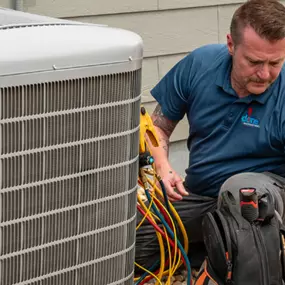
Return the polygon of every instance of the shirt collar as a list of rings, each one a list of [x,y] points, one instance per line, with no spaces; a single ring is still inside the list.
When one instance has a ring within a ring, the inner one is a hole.
[[[220,87],[227,93],[238,98],[238,97],[235,91],[232,87],[230,79],[232,66],[232,58],[231,56],[228,52],[222,59],[220,65],[217,66],[218,72],[217,71],[216,81],[216,85]],[[277,85],[278,78],[266,91],[259,95],[254,95],[252,94],[246,97],[238,99],[240,101],[238,102],[250,103],[253,101],[255,101],[261,104],[265,104],[268,99],[271,95],[273,91],[273,87],[276,83]]]

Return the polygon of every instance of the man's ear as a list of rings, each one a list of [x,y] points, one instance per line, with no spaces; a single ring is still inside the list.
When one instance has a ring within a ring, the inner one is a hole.
[[[234,45],[233,40],[231,34],[227,34],[227,44],[228,50],[231,56],[232,55],[234,54]]]

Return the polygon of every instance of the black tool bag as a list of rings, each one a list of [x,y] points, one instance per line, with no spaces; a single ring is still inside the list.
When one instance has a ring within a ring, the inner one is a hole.
[[[271,195],[267,194],[257,197],[256,204],[251,201],[245,203],[248,210],[253,209],[253,215],[249,215],[252,219],[245,217],[241,210],[242,204],[235,200],[229,191],[225,191],[221,197],[221,206],[213,213],[208,213],[205,217],[203,221],[204,240],[207,251],[207,258],[203,264],[194,285],[232,284],[237,285],[282,285],[284,281],[284,228],[277,216],[274,208]],[[244,211],[247,215],[250,211]],[[258,215],[255,214],[258,208]]]

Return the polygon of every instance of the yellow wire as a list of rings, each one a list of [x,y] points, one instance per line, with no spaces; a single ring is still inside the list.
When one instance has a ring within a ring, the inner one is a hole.
[[[143,208],[145,211],[146,213],[148,209],[145,204],[142,200],[141,197],[138,196],[139,203]],[[154,222],[155,220],[159,221],[159,218],[151,211],[149,211],[149,216],[154,218]]]
[[[179,256],[177,265],[176,266],[177,250],[177,237],[176,228],[173,220],[170,213],[167,210],[161,202],[161,201],[154,197],[157,202],[162,206],[164,210],[167,214],[171,221],[173,227],[173,231],[175,239],[174,238],[175,247],[173,263],[173,267],[170,267],[169,274],[169,283],[170,281],[170,277],[173,276],[177,269],[181,264],[180,262],[181,258],[181,254],[179,250],[178,252]]]
[[[162,235],[158,232],[156,230],[156,234],[158,239],[160,250],[160,267],[158,275],[158,279],[159,277],[160,281],[163,275],[165,264],[165,252],[163,240]],[[147,211],[147,207],[146,206],[143,202],[139,196],[138,197],[139,203],[140,203],[144,210],[145,211]],[[154,218],[152,213],[151,212],[150,218],[151,218],[153,222],[157,224]]]
[[[166,240],[169,253],[169,272],[173,272],[172,271],[171,269],[175,267],[172,267],[175,266],[175,263],[173,263],[173,266],[172,265],[171,249],[169,241],[169,237],[165,227],[163,225],[164,232],[166,236]],[[176,237],[175,227],[174,222],[171,218],[170,214],[167,211],[163,204],[153,195],[151,195],[152,199],[155,199],[163,208],[165,212],[166,212],[170,219],[173,227],[174,229],[174,236]],[[170,284],[171,280],[171,276],[172,278],[173,274],[169,274],[168,277],[166,284]],[[176,254],[177,248],[176,249],[174,255],[174,261],[175,261]],[[175,248],[177,244],[178,243],[175,243]],[[165,275],[167,274],[162,274]]]
[[[168,266],[170,267],[170,269],[163,272],[163,276],[168,275],[168,279],[166,284],[170,282],[171,282],[171,276],[173,276],[173,275],[182,263],[181,261],[180,263],[181,259],[181,253],[182,252],[178,251],[178,258],[176,266],[174,263],[172,266]],[[170,245],[168,239],[167,241],[170,247]],[[170,259],[171,257],[171,252],[170,254]],[[158,201],[161,203],[159,200]],[[169,214],[168,211],[167,213]],[[175,254],[174,257],[176,256]]]
[[[162,228],[164,228],[164,232],[167,238],[166,237],[167,246],[169,254],[169,269],[172,268],[172,262],[171,249],[169,241],[169,238],[165,227]],[[171,277],[169,274],[167,281],[166,280],[166,285],[169,284],[170,284],[171,278]]]
[[[146,272],[154,278],[156,279],[159,285],[163,285],[162,284],[159,278],[154,274],[145,268],[141,266],[135,262],[135,265]]]
[[[155,219],[160,221],[158,217],[154,215],[151,211],[151,206],[154,201],[152,200],[155,199],[162,206],[169,217],[173,226],[175,243],[175,249],[173,259],[172,261],[171,257],[171,249],[169,241],[169,237],[166,231],[165,227],[163,227],[164,232],[166,237],[168,252],[169,250],[169,270],[164,271],[165,261],[164,243],[163,242],[162,235],[156,231],[157,238],[159,243],[160,251],[161,262],[158,276],[147,270],[141,266],[137,264],[136,265],[148,273],[152,276],[157,280],[155,284],[159,285],[163,284],[160,281],[163,276],[169,274],[166,284],[170,284],[171,277],[182,263],[181,260],[181,252],[182,251],[178,250],[178,259],[177,256],[177,239],[176,228],[173,221],[172,217],[168,211],[167,211],[162,203],[156,196],[157,193],[160,198],[164,198],[161,190],[157,186],[155,182],[152,182],[147,176],[147,182],[152,186],[154,190],[151,194],[152,198],[148,209],[145,204],[138,195],[138,199],[139,203],[142,207],[146,213],[142,220],[137,227],[137,229],[140,227],[148,215],[152,220],[153,222],[157,224]],[[184,249],[187,255],[189,249],[187,233],[183,224],[180,218],[173,205],[169,202],[171,212],[175,218],[182,233],[184,241]],[[144,173],[146,173],[153,176],[154,180],[156,180],[157,176],[155,163],[154,163],[151,170],[149,169],[144,169]],[[151,148],[154,146],[149,141],[147,136],[145,136],[144,140],[146,148],[151,153]],[[177,265],[175,263],[177,257]],[[135,278],[136,281],[140,278]]]
[[[186,232],[185,228],[180,218],[180,217],[171,203],[169,202],[170,207],[172,212],[176,219],[181,230],[184,240],[184,249],[187,254],[188,252],[188,236]],[[161,191],[154,182],[149,179],[148,178],[148,183],[152,184],[151,185],[159,195],[162,199],[164,197]],[[177,269],[182,263],[180,250],[179,252],[179,262],[175,267],[174,271],[175,273]],[[158,201],[162,204],[159,200]],[[167,210],[166,212],[168,213]]]
[[[151,207],[153,203],[153,198],[150,203],[148,208],[147,209],[146,213],[138,225],[137,224],[136,230],[138,230],[145,220],[146,218],[150,213]]]
[[[159,241],[161,260],[161,264],[159,273],[157,277],[159,281],[163,276],[168,275],[168,279],[166,284],[168,283],[172,276],[176,271],[182,263],[181,260],[181,253],[179,250],[178,253],[177,265],[171,260],[171,262],[169,265],[169,270],[164,271],[165,259],[165,255],[163,241],[162,236],[157,232],[156,232]],[[171,203],[169,201],[170,208],[173,214],[177,221],[182,233],[184,240],[184,249],[187,254],[188,252],[188,237],[185,229],[180,217]],[[153,198],[160,203],[171,220],[172,225],[175,230],[175,226],[171,216],[166,209],[159,199],[155,195],[156,192],[163,199],[163,194],[156,184],[148,178],[148,183],[155,189],[155,193],[150,193],[152,197],[151,204],[153,202]],[[154,217],[158,220],[160,219],[153,214],[155,213],[150,212],[151,205],[147,208],[144,202],[138,197],[139,202],[144,209],[146,213],[144,220],[148,214],[152,219],[155,223]],[[155,171],[151,171],[145,170],[149,174],[155,176]],[[175,231],[175,250],[177,246],[177,236]],[[167,234],[167,239],[168,251],[170,246],[169,243],[168,236]],[[174,261],[176,260],[177,256],[176,250],[174,256]],[[136,281],[140,278],[136,278],[135,281]],[[171,251],[170,253],[170,258],[171,258]],[[157,281],[156,284],[160,284]]]
[[[172,266],[171,255],[171,251],[169,242],[169,238],[167,234],[166,230],[163,226],[167,239],[166,238],[167,243],[169,252],[170,253],[169,258],[169,270],[162,272],[163,273],[161,277],[160,278],[161,280],[162,276],[163,276],[168,274],[167,284],[170,284],[171,280],[171,278],[175,272],[176,271],[175,268],[177,269],[180,262],[180,259],[181,255],[179,251],[178,264],[177,266],[174,262]],[[167,211],[163,204],[152,194],[151,193],[152,200],[152,202],[154,198],[163,208],[165,212],[166,212],[170,219],[173,227],[174,229],[175,242],[175,246],[174,261],[175,261],[177,253],[177,236],[175,228],[174,222],[170,215]],[[145,208],[146,210],[146,208],[145,204],[141,201],[143,203],[139,203]],[[140,278],[136,278],[135,281],[136,281]],[[139,197],[138,199],[140,200],[141,198]],[[162,270],[164,270],[164,265],[163,268]]]
[[[177,263],[175,267],[174,268],[174,272],[178,271],[177,270],[183,262],[180,262],[181,258],[181,253],[179,250],[179,254]]]
[[[165,207],[157,197],[153,196],[153,197],[157,203],[159,203],[164,210],[167,214],[171,222],[173,228],[174,238],[174,245],[175,243],[174,251],[173,266],[175,266],[177,251],[177,235],[175,225],[173,220],[170,214]],[[169,281],[170,283],[170,279],[174,272],[173,271],[174,267],[170,267],[169,273]]]
[[[188,236],[183,223],[179,215],[175,209],[171,202],[169,202],[170,209],[178,223],[179,227],[181,230],[183,236],[184,242],[184,249],[186,253],[188,253],[189,247],[188,240]],[[158,186],[149,179],[148,180],[148,181],[155,190],[156,193],[162,198],[164,197],[161,190],[158,187]]]
[[[169,279],[171,279],[172,273],[175,273],[177,269],[181,264],[180,262],[181,260],[181,254],[179,250],[178,252],[178,261],[176,265],[174,263],[172,266],[168,266],[170,267],[170,270],[168,270],[164,271],[162,276],[169,275]],[[160,203],[165,211],[169,217],[172,223],[173,228],[175,229],[174,221],[172,219],[170,215],[164,206],[158,198],[153,195],[155,194],[151,194],[152,200],[152,202],[154,198],[159,203]],[[141,206],[145,209],[148,209],[142,201],[140,197],[139,198]],[[170,240],[167,240],[168,246],[170,246],[169,241]],[[136,278],[135,281],[139,280],[139,278]],[[154,216],[153,212],[152,214],[151,212],[151,216]],[[176,231],[175,233],[175,237],[177,237]],[[173,255],[176,257],[177,253]],[[171,250],[170,252],[170,257],[171,255]],[[177,243],[178,242],[174,243],[177,244]],[[167,236],[168,238],[168,235]]]

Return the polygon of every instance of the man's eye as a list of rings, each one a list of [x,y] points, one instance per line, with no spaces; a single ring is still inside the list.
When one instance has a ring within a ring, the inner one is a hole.
[[[249,60],[250,64],[254,65],[258,65],[260,62],[257,61]]]

